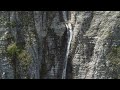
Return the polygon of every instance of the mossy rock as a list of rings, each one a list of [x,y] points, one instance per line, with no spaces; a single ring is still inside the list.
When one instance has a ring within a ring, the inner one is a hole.
[[[112,49],[108,55],[107,56],[109,61],[110,59],[110,63],[111,61],[114,65],[116,62],[116,65],[120,63],[120,46],[115,46],[117,47],[112,47]]]
[[[20,62],[20,63],[23,64],[21,65],[26,67],[30,65],[31,61],[31,57],[29,53],[25,50],[22,50],[21,53],[18,54],[18,58]]]
[[[120,70],[119,72],[120,68],[120,46],[115,46],[113,47],[112,48],[112,49],[107,56],[107,60],[108,59],[110,63],[109,62],[109,67],[110,69],[111,67],[110,72],[113,72],[113,75],[116,71],[117,75],[114,76],[120,76]],[[120,77],[116,77],[119,78],[120,78]],[[114,78],[114,77],[113,76],[113,78]]]

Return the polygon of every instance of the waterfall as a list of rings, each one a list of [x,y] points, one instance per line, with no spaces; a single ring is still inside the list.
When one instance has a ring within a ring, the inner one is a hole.
[[[62,79],[65,79],[66,77],[66,72],[68,59],[69,52],[71,40],[72,40],[72,27],[71,23],[66,23],[67,19],[66,11],[63,11],[63,17],[65,21],[66,25],[65,23],[67,30],[67,34],[68,38],[67,43],[67,48],[65,58],[63,71],[62,75]]]

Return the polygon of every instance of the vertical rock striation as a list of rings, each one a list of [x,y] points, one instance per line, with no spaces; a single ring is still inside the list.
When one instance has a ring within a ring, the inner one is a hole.
[[[0,79],[57,79],[105,79],[120,78],[119,64],[120,62],[119,54],[115,54],[116,52],[119,53],[120,37],[120,11],[0,11]],[[7,49],[15,45],[17,45],[11,49],[12,55],[10,56]],[[113,57],[115,59],[109,59]]]

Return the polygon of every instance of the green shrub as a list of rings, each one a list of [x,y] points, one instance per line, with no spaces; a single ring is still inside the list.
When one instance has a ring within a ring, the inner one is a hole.
[[[9,45],[8,44],[7,51],[8,55],[11,57],[19,53],[20,52],[20,48],[19,50],[18,48],[16,44],[17,43],[13,43]]]
[[[23,50],[18,54],[18,58],[21,64],[26,67],[31,63],[31,57],[29,53],[25,50]]]
[[[23,67],[27,67],[31,62],[31,57],[29,53],[25,50],[17,46],[16,43],[11,43],[13,44],[8,45],[7,50],[7,52],[9,56],[11,59],[11,60],[16,57],[16,61],[18,59],[21,64]],[[10,60],[10,62],[11,62],[11,61]]]

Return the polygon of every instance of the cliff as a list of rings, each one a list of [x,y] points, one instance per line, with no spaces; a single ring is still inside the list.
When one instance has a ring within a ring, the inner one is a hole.
[[[120,11],[0,11],[0,79],[119,79],[120,77],[120,54],[119,56],[120,50],[120,46],[119,48],[120,42]]]

